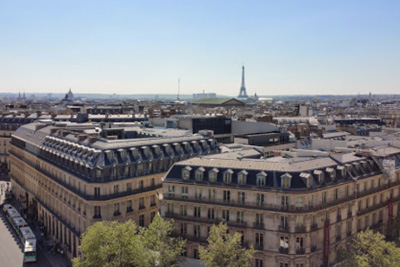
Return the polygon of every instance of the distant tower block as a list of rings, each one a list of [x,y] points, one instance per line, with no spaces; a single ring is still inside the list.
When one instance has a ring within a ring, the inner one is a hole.
[[[245,68],[246,67],[242,66],[242,79],[240,91],[238,98],[248,98],[247,91],[246,93],[245,80]]]

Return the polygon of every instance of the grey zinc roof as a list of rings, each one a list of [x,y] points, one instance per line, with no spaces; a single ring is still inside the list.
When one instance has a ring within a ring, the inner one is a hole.
[[[240,160],[234,159],[218,159],[211,157],[206,157],[198,158],[198,157],[176,163],[176,165],[186,165],[195,166],[212,167],[227,168],[244,169],[261,170],[259,171],[267,170],[274,171],[297,172],[311,170],[317,168],[323,168],[338,165],[333,159],[329,158],[308,158],[308,160],[298,161],[291,161],[273,162],[266,159],[244,159]]]
[[[91,147],[103,150],[108,149],[113,149],[133,147],[133,146],[137,147],[144,146],[161,145],[166,143],[170,143],[188,141],[195,141],[204,140],[204,136],[196,135],[194,136],[175,137],[171,138],[144,138],[132,139],[110,140],[99,140],[93,143]]]

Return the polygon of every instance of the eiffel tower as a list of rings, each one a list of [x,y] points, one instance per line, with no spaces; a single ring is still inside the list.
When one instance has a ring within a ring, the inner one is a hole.
[[[245,81],[245,68],[246,67],[242,66],[242,79],[240,91],[238,98],[248,98],[248,96],[246,92]]]

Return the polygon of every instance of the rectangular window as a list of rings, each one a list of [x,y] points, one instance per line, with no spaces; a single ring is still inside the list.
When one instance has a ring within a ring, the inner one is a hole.
[[[140,215],[139,218],[139,226],[144,227],[145,225],[145,219],[144,215]]]
[[[144,187],[144,181],[142,180],[140,181],[139,182],[139,189],[143,189]]]
[[[187,206],[185,205],[181,205],[180,208],[180,215],[183,216],[187,216]]]
[[[237,222],[240,223],[244,223],[244,212],[242,211],[237,211]]]
[[[261,259],[255,259],[255,267],[264,267],[263,260]]]
[[[281,208],[285,210],[288,210],[289,208],[289,197],[287,196],[281,196]]]
[[[126,184],[127,188],[127,191],[131,191],[132,189],[132,183],[128,183]]]
[[[260,226],[263,224],[263,214],[257,213],[256,214],[256,223],[259,227]]]
[[[222,219],[225,221],[229,221],[229,210],[222,210]]]
[[[132,204],[132,200],[128,200],[127,203],[127,212],[132,212],[133,211]]]
[[[349,195],[349,186],[346,186],[345,189],[345,196],[348,197]]]
[[[334,200],[337,200],[338,198],[338,189],[335,189],[334,192]]]
[[[169,197],[174,197],[175,190],[175,186],[171,185],[169,185],[168,188],[168,193]]]
[[[326,203],[327,201],[327,192],[325,191],[326,192],[322,192],[322,203]]]
[[[156,196],[155,195],[151,195],[150,198],[150,205],[151,207],[156,206]]]
[[[94,206],[94,218],[101,218],[101,207],[99,206]]]
[[[215,219],[215,210],[213,208],[209,208],[208,211],[208,219],[213,220]]]
[[[208,198],[209,196],[209,200],[213,201],[214,199],[215,201],[216,191],[215,189],[209,189],[208,193],[209,192]]]
[[[196,188],[195,191],[195,199],[200,200],[202,197],[202,192],[200,188]]]
[[[114,206],[114,216],[117,216],[121,214],[120,210],[120,206],[119,203],[115,203]]]
[[[188,187],[184,186],[183,188],[182,186],[182,198],[187,199],[188,197]]]
[[[140,197],[142,198],[139,198],[139,210],[140,210],[145,208],[144,197]]]
[[[230,201],[230,191],[226,190],[224,190],[223,193],[223,201],[227,203],[231,202]]]
[[[259,206],[263,206],[264,204],[264,194],[257,193],[256,197],[257,199],[257,205]]]
[[[281,230],[288,230],[289,226],[289,217],[285,216],[281,216],[281,221],[280,226]]]
[[[304,252],[304,239],[301,237],[297,237],[296,240],[296,253],[301,254],[305,253]]]
[[[180,227],[181,233],[182,237],[183,236],[187,235],[187,224],[185,223],[181,223]]]
[[[256,233],[255,236],[255,247],[258,249],[263,249],[263,234],[261,233]]]
[[[174,214],[174,205],[172,203],[168,203],[167,206],[167,213],[171,215]]]
[[[244,204],[245,202],[245,192],[238,192],[238,203],[240,204]]]
[[[100,196],[100,187],[95,187],[94,190],[94,194],[96,197]]]
[[[194,217],[198,217],[197,218],[201,217],[201,208],[199,207],[194,207]]]
[[[118,194],[119,192],[119,185],[114,185],[114,194]]]
[[[154,187],[155,185],[155,178],[151,178],[151,187]]]
[[[196,238],[200,237],[200,225],[195,225],[194,228],[194,235]]]

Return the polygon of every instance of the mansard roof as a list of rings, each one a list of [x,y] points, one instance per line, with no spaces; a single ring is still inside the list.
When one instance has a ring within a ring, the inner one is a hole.
[[[377,175],[382,173],[381,169],[373,159],[360,156],[356,157],[352,162],[341,163],[329,157],[319,158],[307,158],[281,159],[277,158],[269,159],[235,159],[216,159],[210,156],[199,158],[197,157],[176,163],[167,174],[165,181],[192,183],[210,183],[209,186],[215,184],[209,182],[209,170],[218,169],[215,185],[224,186],[256,187],[258,189],[301,190],[310,190],[307,187],[307,179],[312,179],[311,188],[323,187],[332,184],[348,180],[351,181]],[[186,166],[190,166],[194,169],[202,167],[206,170],[203,181],[195,181],[195,176],[191,172],[188,180],[182,182],[181,169]],[[288,174],[292,177],[290,188],[281,189],[281,178]],[[223,173],[228,170],[232,170],[232,181],[230,185],[223,185]],[[257,176],[261,173],[265,173],[267,177],[265,186],[261,186],[257,185]],[[238,175],[244,171],[248,172],[246,184],[242,185],[238,183]],[[347,170],[342,177],[342,169]],[[321,174],[323,174],[324,179],[319,179]],[[332,178],[331,173],[336,173]],[[400,159],[400,153],[396,157]]]

